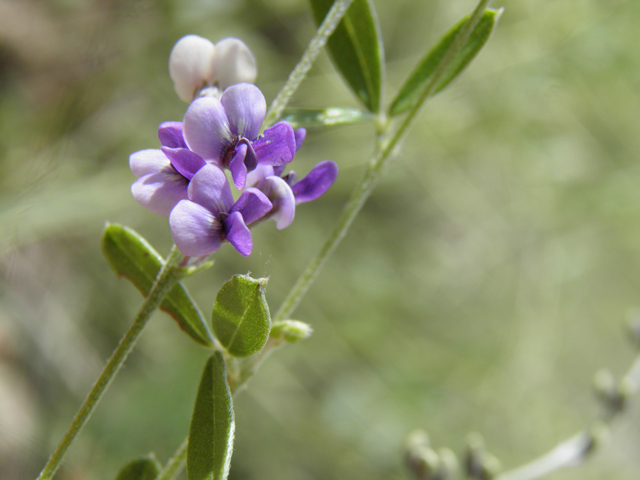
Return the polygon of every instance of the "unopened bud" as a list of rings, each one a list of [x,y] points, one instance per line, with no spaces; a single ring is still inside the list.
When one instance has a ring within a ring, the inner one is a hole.
[[[601,369],[596,374],[594,380],[594,387],[597,395],[607,410],[609,414],[616,414],[623,410],[625,406],[628,393],[629,393],[627,385],[619,385],[610,371],[606,369]]]
[[[480,480],[491,480],[497,476],[501,469],[501,465],[498,459],[491,454],[487,453],[484,456],[482,464],[482,470]]]
[[[441,469],[441,460],[437,453],[430,448],[422,448],[412,452],[408,452],[405,456],[406,465],[416,480],[435,480]]]
[[[227,38],[222,40],[215,45],[207,39],[194,35],[187,35],[179,40],[171,51],[169,59],[169,72],[178,95],[182,100],[190,102],[199,96],[220,96],[227,87],[240,83],[254,83],[257,75],[257,67],[255,58],[250,50],[241,40],[234,38]]]
[[[191,102],[199,90],[205,86],[213,84],[214,76],[215,45],[210,41],[197,35],[187,35],[179,40],[172,49],[169,59],[169,72],[178,96],[184,101]]]
[[[216,70],[215,74],[221,90],[223,91],[229,86],[240,83],[254,83],[257,76],[257,66],[255,57],[248,47],[241,40],[234,38],[227,38],[222,40],[215,45],[216,51]]]
[[[309,338],[313,331],[309,325],[303,322],[295,320],[285,320],[278,322],[274,322],[271,329],[270,336],[271,340],[277,342],[283,342],[292,343]]]
[[[491,454],[486,452],[485,447],[484,440],[480,434],[474,432],[468,435],[467,440],[467,452],[465,462],[466,472],[469,478],[480,480],[490,480],[497,476],[501,468],[499,460]]]
[[[485,446],[483,437],[478,432],[472,432],[467,436],[466,443],[465,468],[467,475],[471,478],[478,478],[482,470],[482,460],[485,453]]]
[[[451,449],[443,448],[438,450],[438,454],[440,458],[440,468],[439,472],[438,479],[445,480],[449,480],[455,478],[458,467],[458,462],[457,458],[455,454]]]

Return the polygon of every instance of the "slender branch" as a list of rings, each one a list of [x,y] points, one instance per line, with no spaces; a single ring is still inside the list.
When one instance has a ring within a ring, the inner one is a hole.
[[[178,263],[183,257],[174,244],[151,289],[130,328],[123,337],[74,418],[68,430],[51,456],[40,474],[37,480],[48,480],[52,478],[70,447],[96,408],[105,392],[119,371],[141,334],[152,314],[158,307],[168,292],[181,279],[181,272]]]
[[[154,480],[174,480],[182,471],[185,465],[188,447],[188,438],[187,436],[172,457],[168,462],[160,473]]]
[[[301,59],[291,73],[285,85],[280,91],[270,106],[264,122],[265,126],[269,126],[275,122],[281,115],[284,109],[312,66],[315,60],[351,4],[352,0],[336,0],[314,36],[310,42]]]
[[[458,53],[481,18],[490,0],[481,0],[469,20],[460,31],[426,86],[418,102],[414,105],[389,141],[383,142],[385,130],[378,130],[378,142],[374,153],[361,180],[356,186],[335,225],[322,247],[301,275],[273,318],[274,322],[287,319],[293,312],[319,273],[325,262],[346,234],[350,226],[373,190],[388,168],[393,152],[403,139],[426,101]],[[304,76],[335,26],[326,35],[323,42],[318,41],[317,52],[312,54],[312,45],[338,5],[343,3],[347,9],[350,1],[337,0],[305,53],[311,60],[305,68],[305,57],[299,63],[290,76],[287,83],[270,107],[265,124],[268,125],[277,118]],[[237,392],[255,372],[266,356],[261,355],[257,360],[247,363],[239,379],[233,386],[233,391]],[[162,473],[170,470],[178,472],[186,458],[187,439],[180,446]],[[161,476],[156,480],[174,480],[168,476]],[[336,25],[344,13],[343,10],[335,21]],[[303,74],[299,78],[296,73],[299,69]],[[289,88],[291,93],[284,93]]]
[[[401,142],[415,121],[423,106],[461,49],[480,20],[490,0],[481,0],[469,19],[454,40],[430,79],[417,102],[412,108],[388,141],[381,144],[372,157],[362,178],[353,191],[339,218],[322,247],[303,272],[275,315],[274,321],[280,321],[289,318],[319,273],[327,259],[339,244],[367,199],[387,169],[395,149]],[[381,131],[379,138],[383,137]]]
[[[577,466],[583,463],[595,449],[598,438],[596,429],[610,423],[623,411],[624,401],[628,396],[637,392],[640,386],[640,355],[638,355],[628,372],[619,383],[618,389],[623,389],[619,394],[623,395],[623,403],[619,404],[615,411],[605,408],[605,412],[592,422],[593,426],[586,429],[558,445],[542,456],[524,465],[498,475],[494,480],[534,480],[545,476],[553,472],[564,468]]]

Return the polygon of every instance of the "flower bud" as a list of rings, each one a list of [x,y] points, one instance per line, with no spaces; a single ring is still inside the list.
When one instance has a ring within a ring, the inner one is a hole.
[[[241,40],[234,38],[227,38],[222,40],[215,45],[216,53],[215,65],[217,69],[215,73],[219,87],[223,91],[230,86],[239,83],[254,83],[257,76],[257,66],[255,57],[249,49]]]
[[[609,414],[613,415],[620,412],[625,407],[626,401],[630,388],[626,385],[619,385],[610,371],[606,369],[601,369],[596,374],[594,378],[594,390]]]
[[[281,343],[283,342],[292,343],[309,338],[312,333],[312,328],[307,324],[303,322],[294,320],[283,320],[285,321],[276,322],[272,325],[270,337],[273,341]]]
[[[205,86],[213,84],[215,71],[215,45],[207,39],[194,35],[187,35],[179,40],[172,49],[169,59],[169,73],[174,83],[174,87],[179,97],[184,101],[191,102],[195,97],[197,92]]]
[[[458,469],[458,461],[456,456],[454,452],[447,448],[443,448],[438,450],[438,454],[441,462],[438,479],[447,480],[452,479],[456,477],[456,473]]]
[[[467,440],[467,451],[465,461],[465,467],[468,478],[478,480],[490,480],[496,477],[501,468],[499,460],[494,456],[486,452],[483,437],[479,434],[474,432],[468,435]]]
[[[240,83],[253,83],[257,75],[257,67],[255,58],[250,50],[241,40],[234,38],[227,38],[222,40],[215,45],[207,39],[194,35],[187,35],[179,40],[172,49],[169,60],[169,71],[176,91],[182,100],[189,102],[201,94],[220,96],[227,87]]]

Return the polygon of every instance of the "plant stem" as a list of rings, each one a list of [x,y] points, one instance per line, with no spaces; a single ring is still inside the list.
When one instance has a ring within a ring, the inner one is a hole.
[[[264,124],[267,127],[272,124],[281,116],[282,112],[308,72],[330,36],[337,26],[351,4],[352,0],[336,0],[314,36],[307,47],[301,59],[291,73],[286,83],[269,107]]]
[[[469,19],[454,40],[427,84],[417,102],[411,109],[388,141],[378,143],[379,147],[372,157],[362,178],[353,191],[339,218],[322,247],[303,272],[275,315],[274,321],[281,321],[289,318],[319,273],[323,265],[345,235],[354,219],[377,184],[386,171],[393,155],[394,150],[401,142],[415,121],[423,106],[446,71],[469,37],[473,30],[480,20],[490,0],[481,0]],[[380,140],[384,132],[379,132]]]
[[[155,480],[173,480],[181,473],[186,461],[188,446],[188,437],[185,439],[164,468],[156,478]]]
[[[152,314],[158,307],[168,292],[180,279],[182,274],[177,264],[183,257],[174,244],[151,289],[131,326],[123,337],[74,418],[68,430],[49,459],[39,476],[37,480],[48,480],[52,478],[70,447],[96,408],[105,392],[119,371],[139,337]]]
[[[394,150],[404,138],[424,104],[447,69],[481,18],[490,0],[481,0],[469,20],[460,31],[426,86],[418,102],[414,105],[389,141],[383,141],[385,130],[378,131],[378,142],[374,153],[361,180],[354,189],[337,222],[320,250],[308,265],[280,307],[272,321],[281,321],[287,319],[293,312],[319,273],[325,262],[346,234],[350,226],[371,193],[388,168]],[[339,14],[334,12],[340,4],[345,4],[344,9],[348,8],[350,0],[345,1],[337,0],[304,54],[310,58],[308,66],[304,68],[305,58],[301,60],[290,76],[287,83],[270,107],[265,124],[270,125],[269,120],[277,119],[295,90],[304,76],[335,26],[334,24],[322,42],[318,40],[317,51],[314,55],[312,46],[332,14],[338,15],[335,22],[336,26],[344,12]],[[179,472],[186,458],[188,439],[184,440],[157,480],[173,480],[166,472]],[[247,363],[249,369],[241,374],[240,381],[235,384],[233,390],[237,392],[254,373],[264,359],[260,358],[254,363]],[[290,93],[284,93],[288,88]]]
[[[593,453],[598,445],[598,426],[601,431],[604,426],[608,424],[622,412],[622,408],[612,414],[607,412],[592,422],[592,427],[586,429],[558,445],[542,456],[524,465],[498,475],[495,480],[534,480],[545,476],[559,469],[580,465]],[[628,372],[618,384],[626,389],[625,395],[628,397],[638,392],[640,385],[640,355],[637,356]]]

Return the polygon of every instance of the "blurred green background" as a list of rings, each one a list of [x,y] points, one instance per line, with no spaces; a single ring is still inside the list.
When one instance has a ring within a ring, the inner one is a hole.
[[[314,325],[313,338],[275,353],[236,401],[237,432],[231,480],[387,480],[408,478],[401,462],[401,441],[415,427],[428,431],[435,446],[461,451],[468,431],[479,431],[507,470],[537,456],[585,425],[598,412],[591,388],[593,373],[604,365],[621,375],[636,354],[623,329],[640,305],[640,2],[621,0],[496,0],[492,6],[506,8],[494,37],[460,79],[428,105],[391,168],[294,316]],[[272,101],[315,31],[307,3],[302,0],[0,0],[0,376],[0,479],[35,479],[142,300],[131,284],[116,278],[100,254],[100,235],[106,220],[134,227],[165,255],[171,243],[167,221],[142,209],[130,195],[129,153],[159,146],[155,129],[161,121],[181,119],[186,107],[175,95],[167,71],[168,52],[179,37],[192,32],[216,41],[227,36],[241,37],[259,61],[258,85]],[[123,462],[152,450],[164,463],[185,436],[206,352],[185,337],[165,314],[158,313],[70,454],[57,479],[112,479]],[[268,298],[273,312],[323,240],[372,152],[373,130],[369,124],[310,132],[293,168],[303,175],[319,160],[334,159],[342,169],[337,183],[321,200],[299,207],[294,225],[278,232],[271,221],[254,231],[254,252],[247,260],[227,246],[216,255],[216,267],[185,282],[207,316],[220,285],[235,272],[269,277]],[[388,61],[386,98],[390,100],[421,55],[474,4],[466,0],[375,0]],[[585,467],[556,473],[552,479],[637,479],[640,462],[639,401],[634,400],[623,420],[614,425],[610,440]],[[323,53],[292,102],[298,107],[358,106]]]

